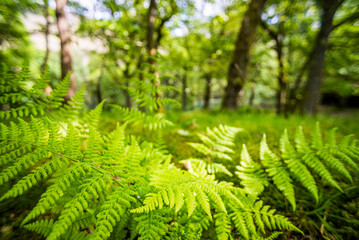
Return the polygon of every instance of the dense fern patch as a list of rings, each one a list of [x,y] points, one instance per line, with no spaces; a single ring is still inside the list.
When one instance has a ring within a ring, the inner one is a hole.
[[[84,87],[68,103],[62,103],[69,84],[68,78],[64,80],[47,96],[43,92],[49,80],[46,74],[28,87],[28,71],[25,67],[20,73],[14,75],[4,70],[0,84],[1,102],[6,109],[0,112],[0,117],[6,120],[0,124],[0,185],[10,184],[11,188],[2,196],[0,200],[15,198],[31,190],[41,181],[49,183],[37,204],[22,221],[22,227],[50,239],[200,239],[210,232],[219,239],[273,239],[285,232],[291,231],[302,234],[300,227],[295,225],[285,216],[260,199],[267,187],[273,183],[296,210],[297,202],[294,181],[298,181],[312,194],[314,203],[320,200],[318,179],[340,191],[344,189],[336,180],[353,181],[352,170],[358,171],[357,163],[359,152],[356,141],[348,136],[337,144],[334,130],[329,132],[324,144],[318,124],[312,135],[312,140],[308,143],[300,127],[296,134],[294,147],[285,132],[279,142],[280,150],[274,152],[268,147],[265,136],[260,145],[260,159],[251,158],[244,145],[239,162],[236,147],[236,137],[243,129],[221,125],[197,136],[201,143],[191,142],[187,144],[200,152],[201,157],[182,160],[187,169],[182,169],[171,162],[172,156],[156,142],[149,142],[140,136],[133,136],[126,133],[127,125],[138,125],[155,132],[160,140],[163,129],[172,123],[157,115],[144,113],[115,106],[114,109],[121,112],[123,124],[117,124],[115,130],[109,133],[99,132],[98,127],[104,102],[88,113],[82,113]],[[229,181],[218,180],[217,174],[225,174],[229,177],[239,177],[240,187]],[[236,173],[227,168],[227,162],[239,163]],[[156,106],[162,105],[156,101]]]

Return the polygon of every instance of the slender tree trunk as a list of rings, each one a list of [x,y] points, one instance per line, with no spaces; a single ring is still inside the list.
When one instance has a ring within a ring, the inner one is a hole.
[[[102,64],[101,69],[100,75],[98,79],[97,85],[97,89],[96,94],[98,99],[98,103],[99,103],[103,100],[102,95],[101,88],[101,84],[103,77],[106,67],[105,59],[104,59]]]
[[[72,62],[73,54],[71,44],[71,34],[69,25],[66,19],[65,13],[64,9],[68,1],[69,0],[56,0],[56,12],[57,22],[60,40],[61,48],[61,77],[63,78],[71,72],[70,79],[70,86],[67,97],[65,97],[65,100],[69,100],[75,93],[75,77],[73,71]]]
[[[309,63],[309,69],[306,84],[304,89],[303,96],[300,107],[301,112],[310,115],[314,115],[320,98],[320,90],[322,81],[322,77],[323,71],[325,67],[325,54],[327,49],[328,43],[328,38],[330,33],[333,28],[333,19],[336,11],[340,5],[344,0],[318,0],[319,5],[321,5],[323,11],[321,19],[321,28],[316,38],[315,44],[312,51],[312,57]]]
[[[252,107],[254,103],[255,95],[255,87],[256,83],[252,82],[251,85],[251,94],[249,100],[249,106],[250,106]]]
[[[285,77],[284,70],[283,50],[283,46],[282,39],[283,41],[283,36],[279,31],[278,37],[276,43],[276,47],[277,57],[279,65],[279,69],[278,78],[277,76],[279,88],[277,92],[277,114],[280,114],[285,112],[286,100],[287,96],[287,81]]]
[[[130,63],[129,62],[126,64],[126,68],[124,72],[125,81],[124,85],[126,86],[127,89],[129,86],[129,81],[130,77],[129,68]],[[131,98],[128,92],[127,91],[123,91],[125,96],[125,101],[126,107],[130,109],[132,106],[131,102]]]
[[[187,70],[185,67],[185,71],[183,76],[182,77],[182,110],[186,110],[187,106],[187,90],[186,92],[187,88]]]
[[[152,57],[157,54],[157,50],[155,46],[155,40],[154,36],[155,30],[155,24],[157,5],[156,0],[150,0],[150,5],[148,10],[147,29],[147,49],[150,57]],[[153,58],[148,61],[153,62]]]
[[[277,102],[276,106],[277,114],[283,113],[284,112],[286,107],[287,89],[287,81],[285,77],[284,70],[283,49],[283,43],[284,35],[282,29],[282,23],[279,23],[277,31],[273,30],[268,26],[266,22],[262,20],[261,22],[264,29],[268,31],[269,35],[272,37],[276,44],[275,46],[275,50],[277,54],[277,59],[279,67],[278,72],[277,81],[278,79],[278,89],[276,94]]]
[[[210,105],[211,85],[212,79],[210,75],[207,75],[205,76],[206,84],[204,96],[204,104],[203,108],[207,110],[208,108],[209,110]]]
[[[242,89],[247,77],[247,70],[250,60],[250,51],[253,44],[255,40],[256,33],[256,29],[261,20],[261,15],[263,11],[266,0],[252,0],[250,3],[248,8],[243,19],[241,27],[236,41],[234,54],[233,59],[229,67],[227,81],[227,86],[225,90],[225,93],[222,104],[222,108],[230,108],[234,109],[237,107],[238,97],[238,92]]]
[[[49,49],[49,36],[50,20],[49,11],[48,0],[44,0],[44,6],[45,4],[44,12],[44,16],[46,21],[45,28],[45,41],[46,51],[44,59],[44,61],[41,67],[41,71],[42,73],[44,72],[47,65],[50,50]]]
[[[156,17],[157,5],[156,0],[150,0],[150,5],[148,10],[147,29],[147,48],[149,57],[148,61],[151,65],[152,70],[151,68],[150,70],[154,75],[154,84],[156,88],[156,98],[160,98],[162,95],[160,89],[161,81],[160,83],[159,73],[156,68],[156,62],[154,58],[157,53],[157,48],[159,44],[155,42],[155,35],[154,37],[155,29],[155,21]],[[163,107],[159,106],[158,112],[162,112],[164,111]]]

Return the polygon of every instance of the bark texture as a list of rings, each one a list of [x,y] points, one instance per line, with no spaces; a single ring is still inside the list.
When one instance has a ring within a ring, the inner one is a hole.
[[[338,8],[344,1],[342,0],[318,0],[318,3],[321,7],[323,11],[321,18],[321,27],[319,32],[316,38],[309,64],[308,75],[303,94],[303,96],[300,107],[301,112],[310,115],[314,115],[320,98],[320,90],[322,82],[322,76],[324,71],[325,65],[325,55],[328,45],[328,39],[331,32],[333,28],[333,20],[335,13]]]
[[[61,77],[63,78],[71,72],[70,79],[70,86],[67,97],[66,96],[65,100],[69,100],[75,93],[75,77],[73,73],[73,69],[72,62],[73,54],[71,44],[71,33],[69,25],[66,18],[64,9],[68,1],[69,0],[56,0],[56,10],[57,24],[59,33],[61,48]]]
[[[227,86],[225,90],[225,93],[222,104],[222,108],[231,108],[233,109],[237,107],[238,95],[241,89],[242,89],[247,77],[247,70],[250,60],[250,51],[255,39],[257,26],[261,21],[261,15],[263,11],[266,0],[252,0],[250,3],[248,8],[242,21],[242,24],[236,41],[234,54],[233,59],[229,67],[227,81]]]

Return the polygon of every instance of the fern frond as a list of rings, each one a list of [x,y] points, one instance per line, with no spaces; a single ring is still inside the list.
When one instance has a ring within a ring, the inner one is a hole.
[[[123,118],[123,121],[136,126],[140,125],[141,126],[148,129],[153,131],[167,127],[173,125],[173,123],[168,120],[164,118],[160,114],[154,115],[152,115],[146,114],[135,109],[129,109],[121,107],[117,105],[112,105],[110,106],[114,107]]]
[[[217,159],[232,160],[232,157],[228,154],[233,154],[235,150],[231,149],[236,145],[234,144],[236,134],[242,129],[220,125],[219,127],[211,129],[207,128],[206,132],[208,136],[201,134],[197,134],[197,135],[203,143],[191,143],[193,142],[186,143],[199,152],[213,159]]]
[[[327,181],[327,182],[341,191],[342,191],[340,187],[334,179],[331,174],[327,169],[325,165],[316,157],[315,153],[313,153],[306,140],[303,132],[302,127],[299,127],[296,132],[295,136],[295,140],[297,151],[301,154],[302,154],[301,160],[315,172],[323,179]]]
[[[221,173],[225,174],[229,176],[233,176],[233,175],[223,164],[217,163],[213,163],[211,162],[207,163],[204,161],[200,159],[185,159],[187,160],[182,160],[181,163],[183,163],[188,166],[187,169],[191,172],[197,174],[203,175],[210,174],[216,174]]]
[[[216,229],[217,238],[220,240],[227,240],[231,234],[231,228],[232,228],[229,216],[225,213],[223,212],[219,212],[214,215],[214,218],[216,226],[215,231]]]
[[[226,209],[222,197],[225,197],[235,199],[237,203],[241,204],[239,200],[231,192],[231,186],[221,184],[216,182],[213,175],[201,176],[196,176],[185,171],[181,171],[176,169],[171,169],[167,171],[161,171],[152,177],[150,184],[154,186],[158,189],[157,193],[148,194],[143,203],[145,205],[131,211],[135,213],[149,212],[158,208],[161,209],[164,205],[168,205],[171,208],[175,207],[175,211],[177,212],[182,208],[184,204],[191,203],[187,208],[191,209],[196,208],[193,203],[195,195],[196,205],[201,207],[211,218],[212,216],[210,208],[210,200],[214,202],[216,207],[226,213]],[[193,211],[189,211],[190,214]]]
[[[243,185],[244,186],[246,191],[250,194],[259,195],[264,189],[268,184],[268,180],[267,180],[263,170],[261,169],[260,165],[253,161],[248,152],[245,145],[243,143],[243,147],[241,153],[241,159],[240,166],[236,166],[236,167],[238,171],[235,172],[237,176],[241,179],[241,185]]]
[[[295,176],[302,185],[307,189],[308,189],[318,203],[319,198],[318,195],[318,189],[314,178],[310,171],[307,168],[301,161],[296,152],[294,148],[291,144],[289,140],[287,130],[285,130],[280,140],[280,150],[283,158],[289,169]],[[322,146],[319,139],[315,140],[312,141],[317,141],[316,146]],[[319,130],[316,130],[318,135]]]
[[[80,90],[78,90],[72,98],[64,105],[60,108],[58,114],[60,119],[70,120],[70,121],[78,117],[79,112],[83,109],[83,107],[85,100],[85,85],[83,85]]]
[[[266,140],[266,136],[264,135],[261,142],[260,147],[260,158],[263,164],[266,168],[266,172],[268,172],[269,176],[273,178],[274,183],[280,191],[282,191],[284,195],[288,200],[292,206],[294,211],[296,208],[295,197],[293,184],[289,174],[285,167],[282,163],[279,157],[270,150],[267,144]]]
[[[93,239],[105,239],[109,238],[116,224],[120,221],[122,217],[125,213],[131,206],[131,202],[136,202],[136,199],[131,196],[136,193],[128,189],[117,188],[117,189],[107,196],[106,200],[101,207],[100,212],[97,216],[96,229],[94,233]]]
[[[89,205],[90,200],[93,199],[93,201],[97,200],[102,191],[106,188],[106,183],[109,182],[106,175],[94,175],[93,177],[85,180],[83,184],[79,188],[79,193],[70,201],[65,205],[59,218],[54,224],[53,229],[46,239],[51,240],[56,240],[68,230],[71,226],[74,221],[86,210]]]
[[[142,240],[156,240],[163,239],[163,236],[167,234],[169,226],[167,223],[172,219],[169,217],[163,216],[162,211],[152,211],[150,212],[142,214],[135,219],[139,222],[138,223],[136,228],[139,233],[140,237],[137,239]]]
[[[237,229],[242,236],[246,239],[262,239],[260,232],[265,235],[269,229],[271,231],[276,230],[291,230],[296,231],[302,233],[299,229],[292,224],[287,218],[279,214],[275,214],[275,210],[270,210],[270,206],[267,205],[263,206],[263,201],[258,201],[253,203],[247,203],[246,207],[242,208],[237,205],[230,204],[231,209],[232,213],[230,215]],[[276,233],[272,237],[278,236]]]
[[[52,207],[57,200],[64,195],[68,188],[75,182],[81,180],[79,179],[87,174],[85,173],[90,171],[90,168],[86,165],[79,163],[74,163],[71,167],[67,169],[59,180],[54,184],[47,188],[46,192],[42,195],[38,203],[26,217],[23,221],[22,225],[42,214],[43,214]]]
[[[33,231],[46,237],[50,234],[53,229],[54,223],[53,219],[47,220],[49,219],[44,219],[46,220],[42,220],[34,222],[24,226],[24,228],[28,230]]]

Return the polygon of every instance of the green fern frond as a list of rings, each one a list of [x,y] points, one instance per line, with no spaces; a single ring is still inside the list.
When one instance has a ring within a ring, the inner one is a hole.
[[[60,119],[63,119],[71,121],[72,120],[77,118],[79,113],[83,108],[85,96],[85,85],[83,85],[80,90],[78,90],[72,98],[64,105],[59,110],[58,114]]]
[[[301,159],[304,163],[308,166],[323,179],[327,181],[327,182],[341,191],[342,191],[340,187],[334,179],[331,174],[323,163],[316,157],[315,153],[313,153],[306,140],[303,132],[302,127],[299,127],[296,132],[295,137],[296,148],[299,153],[302,154]]]
[[[263,170],[262,170],[260,165],[253,161],[248,152],[245,145],[243,143],[243,147],[241,153],[241,160],[240,165],[235,167],[239,170],[235,172],[237,176],[241,179],[241,185],[243,185],[244,186],[246,191],[250,194],[259,195],[265,188],[268,184],[268,180],[267,180]]]
[[[167,223],[171,220],[171,218],[163,215],[162,211],[151,211],[151,212],[140,214],[136,219],[138,223],[136,228],[139,234],[140,235],[138,239],[141,240],[158,240],[163,239],[163,236],[167,234],[169,226]]]
[[[227,240],[231,234],[231,229],[232,227],[229,216],[225,213],[223,212],[219,212],[214,215],[214,218],[216,226],[215,231],[216,229],[217,238],[220,240]]]
[[[215,159],[232,160],[232,157],[228,154],[234,154],[234,150],[232,148],[236,145],[234,144],[236,134],[242,129],[221,125],[213,129],[207,128],[206,132],[208,136],[201,134],[197,134],[197,135],[203,143],[191,143],[193,142],[186,143],[199,152],[211,158],[211,159]]]
[[[267,231],[280,230],[291,230],[302,233],[299,229],[292,224],[287,218],[279,214],[275,214],[275,210],[270,210],[270,206],[267,205],[263,206],[263,201],[259,201],[252,203],[247,203],[244,209],[236,205],[228,205],[232,208],[229,210],[233,213],[230,214],[235,226],[240,234],[246,239],[262,239],[261,233],[262,234],[266,235]],[[274,234],[273,237],[277,236],[277,234]]]
[[[139,125],[143,127],[153,131],[167,127],[173,125],[173,123],[168,120],[164,118],[160,114],[154,115],[152,115],[146,114],[138,110],[134,109],[130,109],[124,108],[120,106],[111,104],[112,108],[113,106],[123,118],[122,120],[127,123],[130,124],[137,126]]]
[[[288,199],[294,210],[296,209],[295,197],[293,184],[289,174],[286,168],[282,163],[279,157],[270,150],[267,144],[266,140],[266,136],[264,135],[261,142],[260,147],[260,158],[262,162],[266,169],[265,171],[268,172],[269,176],[272,177],[274,183],[279,190],[283,192],[284,196]]]
[[[318,195],[318,190],[317,185],[313,176],[307,168],[301,161],[294,148],[291,144],[289,140],[287,130],[285,130],[280,140],[280,150],[283,158],[290,171],[293,173],[298,180],[313,196],[318,203],[319,198]],[[317,142],[315,145],[318,146],[322,146],[319,139],[315,138]],[[319,130],[315,130],[318,132],[316,134],[320,136]]]
[[[93,237],[93,239],[105,239],[109,238],[116,224],[120,221],[122,217],[129,208],[131,208],[131,202],[136,202],[136,199],[131,196],[132,195],[136,194],[136,193],[128,189],[117,188],[117,189],[107,196],[106,200],[101,207],[100,212],[97,216],[96,227]]]
[[[46,220],[42,220],[34,222],[24,226],[24,228],[28,230],[33,231],[46,237],[50,234],[53,229],[54,223],[53,219],[47,220],[49,219],[44,219]]]
[[[110,181],[108,180],[106,175],[95,175],[90,178],[85,180],[83,184],[79,188],[79,193],[70,201],[65,205],[58,220],[54,224],[53,229],[46,239],[50,240],[55,240],[64,234],[70,228],[72,224],[88,207],[91,200],[96,201],[101,193],[106,188],[106,184]]]
[[[231,192],[231,186],[221,184],[216,182],[213,175],[200,176],[196,176],[185,171],[181,171],[176,169],[171,169],[166,171],[161,171],[152,177],[150,184],[154,186],[158,189],[158,193],[152,193],[147,195],[142,207],[132,210],[135,213],[149,212],[156,209],[160,209],[167,204],[171,208],[175,207],[175,211],[178,212],[184,205],[186,203],[188,209],[194,209],[198,206],[212,218],[210,200],[222,211],[226,213],[226,209],[222,197],[234,199],[240,204],[240,202]],[[189,210],[189,214],[193,211]]]
[[[84,117],[84,121],[83,125],[86,125],[92,128],[97,129],[98,125],[98,124],[100,121],[101,114],[103,110],[103,106],[105,102],[105,100],[104,100],[101,102],[92,110]]]
[[[84,164],[78,163],[74,163],[71,167],[67,169],[61,177],[56,183],[47,188],[46,192],[42,195],[38,203],[26,217],[23,221],[22,225],[42,214],[43,214],[52,207],[59,198],[63,196],[69,187],[75,182],[81,180],[79,179],[87,174],[85,173],[90,171],[90,167]]]

